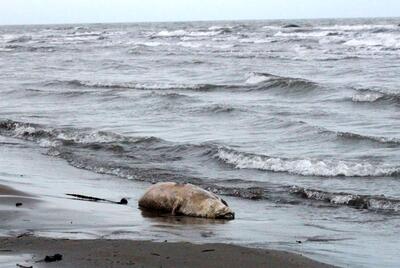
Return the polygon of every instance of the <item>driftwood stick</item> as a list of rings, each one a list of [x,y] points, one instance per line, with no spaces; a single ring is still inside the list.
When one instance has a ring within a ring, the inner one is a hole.
[[[126,205],[128,203],[127,199],[123,198],[118,202],[101,198],[90,196],[83,195],[79,194],[75,194],[67,193],[66,195],[74,197],[81,200],[96,202],[105,202],[115,204],[122,204]]]

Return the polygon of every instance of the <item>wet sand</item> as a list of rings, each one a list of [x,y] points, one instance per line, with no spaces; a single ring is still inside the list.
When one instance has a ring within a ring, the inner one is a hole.
[[[44,267],[124,267],[128,266],[137,267],[333,267],[328,265],[316,262],[300,255],[279,251],[254,249],[224,244],[208,244],[198,245],[182,242],[178,243],[122,240],[108,240],[104,239],[84,240],[53,239],[33,237],[21,237],[19,238],[0,238],[1,251],[11,254],[16,254],[17,257],[12,260],[17,264],[21,264],[25,266]],[[48,255],[53,255],[58,253],[63,256],[62,260],[55,263],[40,262]],[[19,256],[31,256],[24,258]]]
[[[34,262],[47,256],[59,253],[65,256],[61,262],[48,264],[54,267],[122,267],[131,261],[135,263],[134,267],[181,267],[242,267],[246,265],[250,267],[299,267],[328,267],[309,258],[336,265],[343,265],[342,259],[329,257],[320,249],[326,246],[333,247],[329,242],[323,243],[307,242],[306,230],[298,227],[298,218],[294,212],[289,219],[285,214],[287,208],[261,202],[246,201],[227,196],[223,198],[237,211],[237,218],[232,221],[216,220],[149,213],[138,209],[138,200],[151,184],[101,175],[69,166],[63,160],[46,156],[40,150],[23,143],[18,148],[10,147],[0,147],[4,151],[0,164],[0,267],[10,267],[15,268],[17,263],[35,267],[46,267],[46,263]],[[128,198],[128,205],[120,205],[104,202],[90,202],[70,197],[68,193],[80,194],[118,201],[122,198]],[[283,233],[279,226],[286,226]],[[205,249],[214,249],[215,251],[202,251]],[[18,208],[15,203],[23,203]]]
[[[332,267],[332,266],[317,262],[297,254],[280,251],[256,249],[248,248],[226,244],[193,244],[185,242],[158,242],[111,239],[92,239],[82,240],[56,239],[37,237],[30,232],[26,232],[7,237],[0,237],[0,263],[2,267],[16,267],[17,264],[28,267],[122,267],[126,266],[141,267],[274,267]],[[32,196],[9,187],[0,185],[0,221],[4,222],[11,221],[16,222],[17,220],[11,218],[24,218],[25,209],[32,210],[38,201]],[[41,261],[48,255],[53,255],[57,253],[61,254],[64,258],[55,264]],[[58,217],[64,217],[61,212]],[[23,204],[17,206],[17,202]],[[48,220],[44,217],[43,222]]]
[[[28,208],[33,208],[34,204],[40,200],[35,199],[32,195],[19,191],[7,186],[0,185],[0,223],[4,223],[0,225],[1,227],[5,223],[15,219],[15,218],[23,216],[23,211]]]

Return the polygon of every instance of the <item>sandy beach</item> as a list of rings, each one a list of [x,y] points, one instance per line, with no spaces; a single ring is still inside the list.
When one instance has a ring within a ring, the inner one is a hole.
[[[10,236],[0,238],[0,266],[5,267],[54,267],[54,262],[45,262],[43,258],[57,254],[62,254],[62,260],[57,261],[56,267],[124,267],[128,266],[139,267],[265,267],[334,267],[307,258],[301,255],[282,251],[255,249],[226,244],[194,244],[186,242],[160,242],[113,239],[87,239],[83,240],[55,239],[34,236],[31,231],[27,231]],[[37,203],[41,202],[39,198],[3,185],[0,188],[0,220],[4,222],[11,221],[15,223],[29,216],[24,210],[34,210],[38,208]],[[63,214],[57,216],[62,218]]]
[[[52,239],[32,237],[22,237],[20,238],[1,238],[0,242],[2,246],[0,250],[10,255],[15,254],[14,260],[8,262],[12,266],[13,262],[26,266],[43,267],[97,267],[222,267],[334,267],[317,262],[296,254],[278,251],[253,249],[224,244],[209,244],[197,245],[185,242],[178,243],[123,240],[107,240],[103,239],[89,240],[78,240]],[[47,263],[42,260],[48,255],[58,254],[63,255],[62,260],[55,263]]]

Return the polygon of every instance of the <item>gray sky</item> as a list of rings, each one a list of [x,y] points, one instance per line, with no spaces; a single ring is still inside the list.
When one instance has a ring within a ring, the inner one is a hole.
[[[305,18],[350,17],[395,17],[400,16],[400,0],[0,0],[0,24],[35,24],[58,23],[101,22],[126,22],[151,21],[212,20],[249,19],[282,19]]]

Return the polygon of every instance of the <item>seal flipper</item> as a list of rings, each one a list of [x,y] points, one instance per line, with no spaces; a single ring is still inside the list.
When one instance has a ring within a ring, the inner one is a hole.
[[[176,201],[175,202],[173,208],[171,212],[171,215],[175,216],[176,214],[177,216],[177,213],[181,205],[180,206],[180,202]]]

